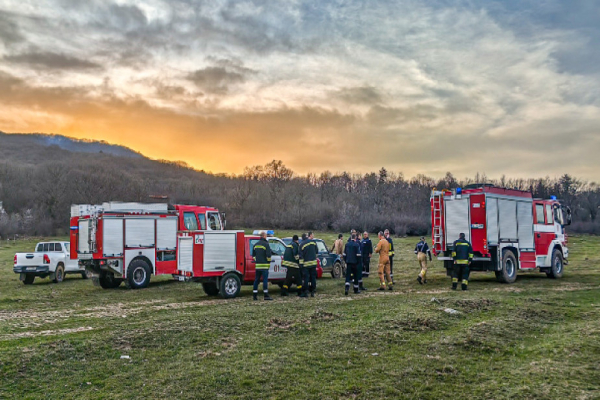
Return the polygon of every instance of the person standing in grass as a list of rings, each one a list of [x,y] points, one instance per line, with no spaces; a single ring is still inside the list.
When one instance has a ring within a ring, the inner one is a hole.
[[[311,298],[315,296],[316,289],[317,263],[317,248],[313,233],[309,231],[308,238],[300,244],[300,262],[303,267],[303,285],[301,297],[307,298],[309,291]]]
[[[378,273],[380,280],[380,286],[378,290],[382,291],[386,289],[386,280],[387,282],[387,286],[389,290],[392,290],[392,280],[390,274],[390,258],[389,256],[390,246],[389,242],[385,236],[383,232],[379,232],[378,235],[379,241],[376,247],[375,252],[379,254],[379,262]]]
[[[331,252],[337,255],[342,255],[344,250],[343,235],[340,233],[334,243]]]
[[[370,273],[370,260],[372,256],[373,250],[373,246],[372,242],[369,238],[369,234],[365,231],[363,234],[362,245],[362,250],[361,255],[362,253],[363,271],[363,277],[368,278]],[[365,290],[362,287],[361,290]]]
[[[283,259],[282,264],[287,270],[286,279],[283,285],[281,293],[282,296],[287,296],[292,281],[296,284],[298,297],[301,295],[302,281],[299,260],[299,250],[300,250],[298,241],[299,239],[297,235],[294,235],[290,244],[286,246],[286,248]]]
[[[354,293],[360,293],[359,286],[359,261],[361,257],[360,246],[356,239],[357,239],[354,233],[346,244],[343,256],[347,266],[346,271],[345,291],[345,295],[348,295],[350,286],[350,282],[353,280]]]
[[[417,256],[418,261],[421,269],[417,280],[419,284],[423,284],[427,283],[426,275],[427,271],[427,254],[429,257],[429,261],[432,261],[432,257],[431,252],[427,243],[425,240],[425,237],[421,237],[419,242],[417,244],[414,251]]]
[[[385,237],[389,243],[390,244],[389,253],[389,254],[390,276],[393,284],[393,264],[395,252],[394,249],[394,245],[393,240],[388,229],[385,229],[384,233]]]
[[[267,233],[264,231],[260,231],[260,238],[252,248],[252,256],[255,262],[255,277],[253,289],[253,299],[258,300],[258,287],[261,279],[263,283],[263,288],[264,300],[273,300],[268,293],[268,277],[271,260],[271,250],[267,240]]]
[[[452,274],[452,289],[457,290],[458,281],[462,278],[462,282],[461,286],[462,290],[467,290],[470,271],[470,265],[474,256],[471,244],[465,238],[465,233],[459,233],[459,239],[454,242],[452,255],[454,262]]]

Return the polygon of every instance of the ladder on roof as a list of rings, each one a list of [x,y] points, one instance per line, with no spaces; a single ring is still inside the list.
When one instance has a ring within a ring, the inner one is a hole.
[[[443,208],[443,198],[444,192],[434,191],[432,193],[432,214],[433,224],[432,228],[433,240],[433,249],[435,254],[440,254],[443,250],[443,232],[442,228],[443,214],[442,206]]]

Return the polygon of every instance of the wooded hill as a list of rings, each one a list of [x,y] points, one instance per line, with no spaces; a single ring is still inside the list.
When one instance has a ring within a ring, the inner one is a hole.
[[[15,234],[45,235],[64,234],[68,231],[70,205],[78,203],[101,203],[105,201],[152,201],[150,195],[167,195],[171,203],[183,203],[215,206],[227,212],[228,228],[245,227],[306,230],[311,229],[348,231],[352,228],[374,232],[388,227],[398,235],[415,235],[427,233],[430,226],[429,194],[432,188],[453,188],[476,182],[488,182],[532,191],[537,198],[555,195],[574,210],[573,232],[600,233],[600,224],[596,218],[600,205],[600,190],[596,184],[582,181],[568,175],[558,178],[490,180],[483,176],[457,180],[450,172],[442,179],[435,179],[421,175],[408,179],[401,174],[389,172],[383,168],[377,173],[359,174],[325,172],[300,177],[277,160],[261,166],[248,167],[241,175],[210,174],[192,169],[184,163],[149,159],[127,148],[100,142],[83,141],[52,135],[17,135],[0,133],[0,195],[5,211],[0,217],[0,237]]]

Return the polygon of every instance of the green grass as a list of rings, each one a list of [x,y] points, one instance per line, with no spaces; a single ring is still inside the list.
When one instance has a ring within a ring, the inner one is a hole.
[[[70,276],[60,285],[43,278],[25,287],[12,272],[13,253],[33,250],[33,240],[0,245],[0,398],[113,399],[149,398],[204,399],[226,398],[361,399],[398,398],[493,398],[580,399],[600,397],[600,237],[571,237],[571,259],[563,280],[550,280],[543,274],[522,274],[513,285],[498,284],[491,273],[473,273],[469,292],[451,292],[440,262],[434,262],[430,269],[429,284],[420,287],[415,280],[419,268],[412,252],[416,238],[397,239],[396,291],[344,297],[342,281],[326,277],[318,282],[318,295],[315,299],[280,298],[276,287],[274,302],[252,302],[250,287],[244,287],[241,297],[231,300],[207,297],[199,284],[174,282],[166,277],[155,278],[146,290],[103,290],[76,276]],[[319,232],[317,236],[332,244],[335,234]],[[375,290],[378,278],[370,277],[365,286]],[[443,311],[445,307],[461,311],[454,316]],[[292,232],[277,232],[282,238]]]

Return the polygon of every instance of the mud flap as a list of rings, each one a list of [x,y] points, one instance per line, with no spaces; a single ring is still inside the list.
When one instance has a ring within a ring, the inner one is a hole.
[[[26,277],[26,273],[20,273],[19,279],[20,281],[24,281]]]
[[[50,280],[54,280],[55,278],[55,272],[50,272],[48,276],[49,276]]]

